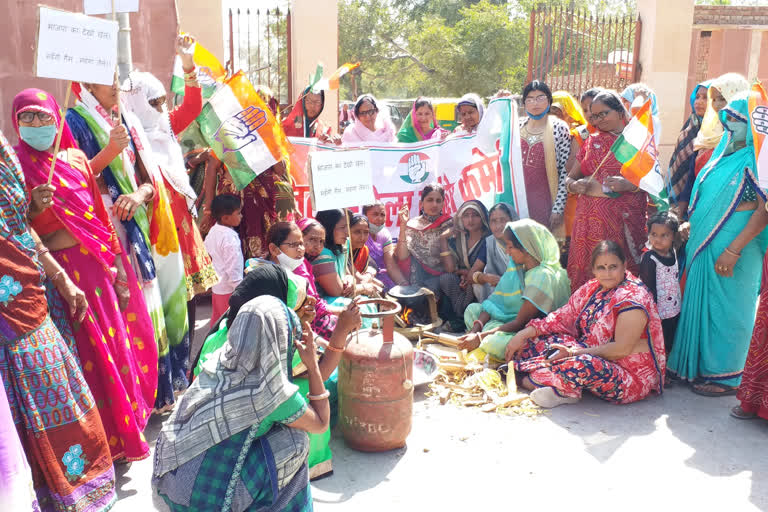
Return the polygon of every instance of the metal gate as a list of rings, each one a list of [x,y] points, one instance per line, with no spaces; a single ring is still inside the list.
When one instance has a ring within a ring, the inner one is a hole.
[[[565,90],[577,95],[595,86],[619,90],[628,84],[639,80],[640,72],[638,63],[641,32],[641,22],[639,16],[598,16],[585,11],[562,7],[541,7],[531,12],[529,41],[528,82],[534,79],[545,80],[552,90]]]
[[[263,10],[239,9],[229,9],[228,17],[229,25],[229,59],[226,66],[230,74],[242,69],[247,75],[254,86],[268,86],[281,105],[290,104],[292,98],[290,45],[291,17],[290,9],[282,11],[278,8]]]

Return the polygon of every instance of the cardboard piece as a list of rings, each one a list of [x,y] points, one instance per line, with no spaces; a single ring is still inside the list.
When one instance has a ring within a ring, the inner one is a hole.
[[[84,13],[88,15],[96,15],[111,14],[113,11],[113,5],[114,3],[115,12],[123,13],[128,12],[137,12],[139,9],[139,0],[84,0]]]
[[[51,78],[107,85],[113,84],[117,60],[117,46],[118,24],[114,21],[91,17],[85,15],[39,6],[39,23],[35,63],[36,77]]]
[[[310,176],[310,191],[314,210],[319,211],[360,206],[373,203],[375,199],[373,189],[372,169],[368,150],[351,150],[347,151],[332,151],[312,153],[309,158]]]

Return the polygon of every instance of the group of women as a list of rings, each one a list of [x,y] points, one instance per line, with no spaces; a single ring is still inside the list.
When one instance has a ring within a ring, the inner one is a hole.
[[[1,325],[0,362],[4,398],[0,413],[3,446],[23,446],[22,463],[14,450],[0,450],[1,488],[13,488],[11,510],[106,510],[116,501],[113,462],[128,462],[148,457],[151,450],[143,432],[152,413],[169,410],[188,385],[190,330],[194,325],[194,296],[204,292],[218,279],[203,245],[193,208],[196,197],[192,190],[176,135],[197,117],[203,105],[192,56],[194,38],[180,35],[175,43],[185,71],[185,102],[169,113],[164,85],[149,73],[132,72],[121,87],[81,83],[72,85],[77,102],[64,116],[52,94],[35,88],[22,91],[13,100],[12,117],[19,144],[12,149],[3,136],[1,165],[3,273],[0,283]],[[33,479],[25,485],[15,477]]]
[[[740,404],[731,413],[738,418],[768,417],[765,355],[768,350],[768,275],[763,274],[761,309],[757,310],[762,258],[768,270],[766,194],[758,184],[748,104],[749,83],[733,73],[696,86],[669,170],[670,194],[688,239],[681,257],[683,299],[677,333],[668,354],[654,296],[636,276],[648,239],[649,196],[623,177],[610,149],[639,105],[651,100],[657,134],[660,130],[655,94],[643,84],[633,84],[621,93],[591,88],[578,99],[535,80],[521,93],[521,151],[530,218],[520,219],[513,205],[466,201],[453,216],[445,214],[446,191],[436,182],[422,188],[417,213],[401,207],[397,240],[385,227],[385,207],[376,202],[355,213],[333,209],[293,222],[279,220],[280,201],[286,201],[285,167],[275,166],[243,191],[259,222],[240,228],[248,261],[245,278],[230,298],[229,311],[212,329],[197,360],[189,364],[189,335],[194,323],[194,298],[217,281],[195,218],[196,202],[176,136],[199,114],[202,101],[187,38],[177,43],[186,74],[185,102],[169,113],[164,86],[150,74],[133,72],[122,88],[76,83],[77,104],[62,117],[56,99],[45,91],[30,88],[18,94],[11,109],[19,143],[13,150],[3,138],[0,156],[2,275],[0,282],[0,371],[4,382],[0,395],[0,490],[11,489],[11,509],[45,508],[103,510],[115,501],[114,461],[147,458],[150,449],[143,432],[152,411],[173,409],[157,441],[152,485],[173,510],[227,509],[312,510],[308,479],[332,472],[329,429],[336,417],[336,370],[349,333],[367,324],[359,298],[382,296],[394,286],[413,285],[435,290],[445,331],[460,333],[460,344],[476,361],[513,365],[534,402],[545,408],[577,402],[585,391],[620,405],[661,392],[670,376],[692,382],[694,392],[709,396],[738,393]],[[468,93],[456,105],[459,126],[450,135],[439,126],[430,100],[418,98],[402,128],[397,132],[372,95],[361,96],[340,142],[349,146],[473,136],[484,114],[483,99]],[[291,134],[336,140],[318,121],[325,97],[306,91],[283,126]],[[205,202],[228,186],[222,165],[204,179]],[[55,135],[62,132],[58,154],[53,154]]]

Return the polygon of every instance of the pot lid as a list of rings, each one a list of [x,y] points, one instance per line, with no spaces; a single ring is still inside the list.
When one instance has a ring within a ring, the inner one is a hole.
[[[395,286],[387,292],[389,295],[398,299],[404,299],[422,297],[426,295],[426,293],[422,287],[417,286],[413,285],[407,286]]]

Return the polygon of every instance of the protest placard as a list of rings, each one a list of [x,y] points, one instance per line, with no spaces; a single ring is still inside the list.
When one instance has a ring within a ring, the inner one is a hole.
[[[137,12],[139,9],[139,0],[84,0],[84,13],[88,15],[94,15],[111,14],[113,11],[113,4],[115,12],[123,13],[126,12]]]
[[[35,68],[37,77],[60,79],[107,85],[113,84],[117,57],[117,42],[118,26],[117,22],[39,6],[39,25]]]
[[[369,152],[365,150],[354,150],[352,151],[337,151],[319,152],[311,154],[309,158],[309,166],[311,170],[309,187],[314,209],[318,211],[366,205],[374,201],[371,165]]]

